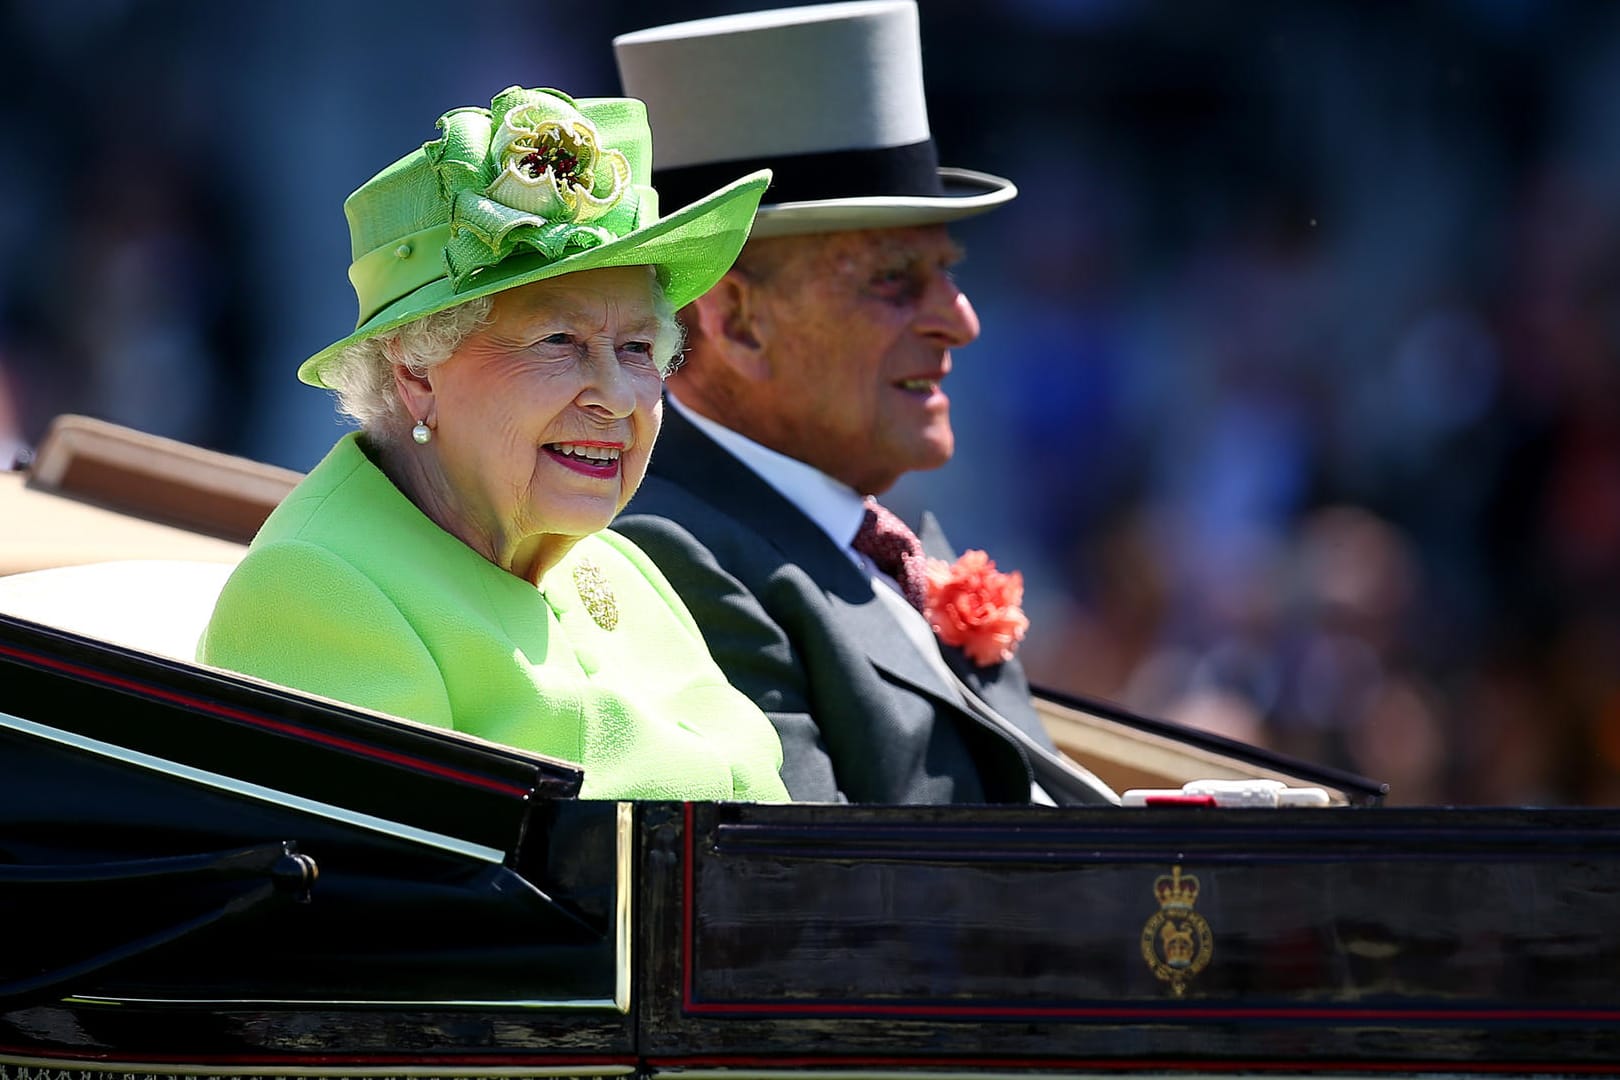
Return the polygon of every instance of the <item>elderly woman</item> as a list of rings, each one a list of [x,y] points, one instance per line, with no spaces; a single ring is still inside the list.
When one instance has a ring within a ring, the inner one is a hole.
[[[381,172],[347,199],[360,318],[357,331],[302,364],[301,379],[337,391],[341,409],[360,421],[270,516],[223,591],[197,652],[201,661],[373,709],[581,763],[589,797],[784,800],[778,739],[763,713],[726,682],[673,588],[635,546],[605,528],[641,482],[661,421],[661,386],[680,345],[673,313],[722,276],[743,244],[769,173],[753,174],[665,217],[657,212],[644,107],[633,99],[574,100],[557,91],[513,88],[485,108],[458,108],[439,119],[442,136]]]

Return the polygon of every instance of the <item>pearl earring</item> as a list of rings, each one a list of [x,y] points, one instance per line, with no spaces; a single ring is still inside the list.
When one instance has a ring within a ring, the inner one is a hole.
[[[432,430],[426,425],[425,420],[419,421],[413,428],[411,433],[414,440],[418,445],[426,445],[432,438]]]

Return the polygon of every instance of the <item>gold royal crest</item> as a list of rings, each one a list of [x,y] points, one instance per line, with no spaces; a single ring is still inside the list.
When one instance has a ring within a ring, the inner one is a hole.
[[[1207,921],[1193,910],[1200,888],[1197,876],[1182,874],[1181,867],[1176,864],[1170,874],[1158,877],[1154,884],[1154,894],[1161,908],[1144,925],[1140,939],[1143,958],[1158,979],[1169,983],[1175,996],[1183,996],[1188,982],[1207,966],[1213,954],[1213,936]]]

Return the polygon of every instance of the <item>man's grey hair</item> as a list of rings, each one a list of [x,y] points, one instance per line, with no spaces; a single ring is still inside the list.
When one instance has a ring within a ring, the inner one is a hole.
[[[396,361],[420,378],[449,358],[471,333],[488,324],[494,296],[483,296],[422,317],[397,328],[356,343],[341,351],[322,373],[322,380],[337,393],[339,411],[355,420],[370,434],[402,433],[421,418],[407,416],[394,386],[392,366]],[[672,305],[655,278],[653,302],[659,325],[653,343],[653,359],[666,378],[679,365],[684,336]]]

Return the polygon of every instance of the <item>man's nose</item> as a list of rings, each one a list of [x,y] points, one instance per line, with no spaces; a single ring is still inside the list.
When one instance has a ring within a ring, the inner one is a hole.
[[[951,276],[941,273],[931,282],[925,298],[919,323],[919,332],[938,339],[948,348],[960,347],[969,344],[979,336],[980,326],[977,315],[970,301]]]

